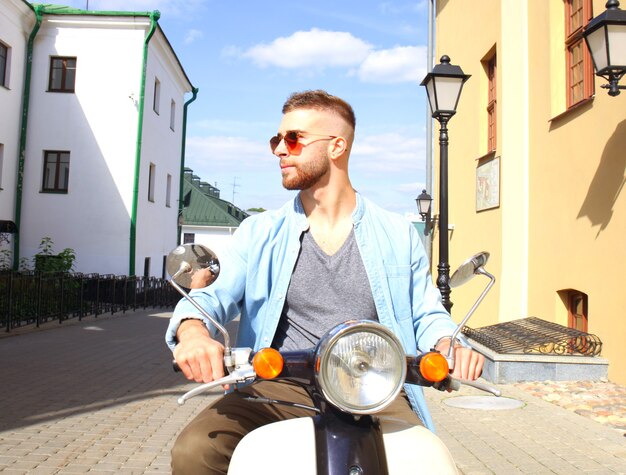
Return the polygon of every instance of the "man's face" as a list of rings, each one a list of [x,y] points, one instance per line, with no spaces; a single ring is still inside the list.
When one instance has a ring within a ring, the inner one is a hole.
[[[282,139],[273,152],[280,159],[280,163],[283,186],[289,190],[305,190],[313,187],[326,179],[329,173],[330,165],[328,154],[329,141],[333,139],[332,121],[323,120],[328,115],[321,111],[301,109],[289,112],[284,115],[279,128],[279,138],[283,137],[289,132],[298,132],[298,143],[294,146],[290,146]]]

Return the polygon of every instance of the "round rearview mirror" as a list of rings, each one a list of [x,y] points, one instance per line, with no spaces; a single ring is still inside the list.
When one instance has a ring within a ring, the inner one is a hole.
[[[472,279],[478,269],[482,267],[487,263],[489,256],[489,252],[482,252],[473,256],[467,260],[455,271],[450,279],[449,284],[450,288],[459,287]]]
[[[198,270],[208,268],[212,274],[212,279],[206,284],[209,285],[215,281],[219,275],[220,269],[219,261],[215,253],[205,246],[198,244],[184,244],[178,246],[170,252],[166,260],[166,267],[167,271],[176,283],[182,287],[190,288],[193,274]]]

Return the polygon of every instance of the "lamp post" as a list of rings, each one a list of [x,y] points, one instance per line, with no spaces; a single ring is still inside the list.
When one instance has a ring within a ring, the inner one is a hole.
[[[609,84],[603,84],[601,87],[609,90],[608,94],[613,97],[619,95],[621,89],[626,89],[626,86],[620,86],[619,82],[626,72],[626,11],[619,9],[620,0],[609,0],[606,4],[606,10],[601,14],[591,20],[585,28],[583,35],[592,57],[596,75],[605,78]]]
[[[451,117],[456,113],[456,109],[463,85],[471,76],[463,74],[462,69],[458,66],[450,64],[450,58],[445,54],[440,60],[440,64],[436,65],[431,72],[427,74],[421,84],[426,90],[432,115],[440,124],[439,143],[440,147],[439,218],[438,222],[439,230],[439,256],[437,286],[442,296],[442,302],[446,310],[450,311],[452,306],[449,296],[451,291],[449,286],[450,272],[450,266],[448,260],[448,133],[447,124]]]

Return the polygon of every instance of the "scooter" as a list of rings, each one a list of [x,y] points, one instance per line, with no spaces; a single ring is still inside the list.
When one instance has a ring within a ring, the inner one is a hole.
[[[328,331],[314,349],[280,352],[269,347],[255,352],[250,348],[231,348],[228,331],[204,310],[183,288],[190,287],[191,277],[196,270],[208,267],[215,279],[219,276],[220,264],[215,254],[206,247],[196,244],[185,244],[174,249],[167,258],[167,269],[171,276],[170,284],[217,328],[224,338],[224,363],[226,377],[198,386],[178,398],[179,405],[197,395],[223,385],[240,386],[263,380],[288,380],[304,386],[315,405],[307,407],[316,415],[269,424],[254,430],[242,439],[232,454],[228,475],[250,474],[351,475],[377,475],[415,473],[440,474],[457,474],[456,464],[444,443],[427,428],[375,416],[396,398],[405,382],[446,391],[458,390],[463,383],[499,396],[499,390],[481,382],[460,380],[449,375],[454,366],[453,344],[446,356],[434,350],[418,355],[406,355],[397,337],[385,326],[369,320],[354,320],[345,322]],[[490,281],[451,337],[454,342],[463,327],[494,284],[495,278],[484,269],[490,254],[483,251],[466,260],[453,274],[449,283],[450,287],[458,287],[477,275],[487,276]],[[269,404],[294,404],[290,402],[251,398],[257,402]]]

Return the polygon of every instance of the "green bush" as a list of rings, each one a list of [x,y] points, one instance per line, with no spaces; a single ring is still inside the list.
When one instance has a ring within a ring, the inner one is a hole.
[[[36,271],[47,272],[72,272],[76,255],[74,250],[70,248],[66,248],[58,254],[53,254],[53,240],[48,237],[44,237],[39,246],[39,252],[33,256],[33,261],[34,267]]]
[[[10,250],[6,249],[2,249],[1,251],[0,249],[0,271],[5,270],[10,270],[12,267],[12,257],[11,259],[12,254]]]

